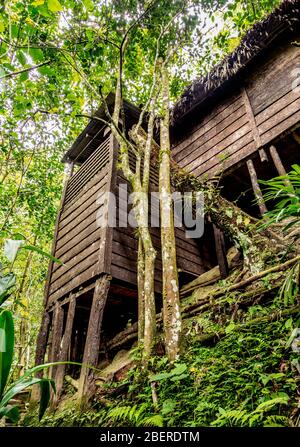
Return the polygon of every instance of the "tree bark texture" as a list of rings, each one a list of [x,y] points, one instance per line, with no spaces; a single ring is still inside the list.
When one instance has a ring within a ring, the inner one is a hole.
[[[182,327],[180,307],[179,287],[176,257],[176,247],[174,227],[174,214],[171,194],[170,159],[169,113],[169,82],[167,68],[163,65],[162,72],[162,93],[163,115],[160,124],[160,147],[159,180],[160,204],[161,230],[161,245],[163,280],[163,319],[165,343],[166,352],[170,361],[174,361],[179,355],[180,338]]]

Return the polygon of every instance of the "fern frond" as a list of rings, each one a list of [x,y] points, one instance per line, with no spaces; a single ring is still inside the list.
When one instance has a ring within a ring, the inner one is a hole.
[[[142,419],[139,425],[141,426],[148,427],[162,427],[164,426],[164,422],[163,418],[160,414],[156,414]]]

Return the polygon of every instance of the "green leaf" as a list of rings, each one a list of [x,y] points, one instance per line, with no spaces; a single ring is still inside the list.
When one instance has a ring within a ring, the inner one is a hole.
[[[171,371],[172,376],[177,375],[178,375],[178,376],[183,374],[187,369],[187,365],[183,363],[179,364],[177,364]]]
[[[12,422],[16,423],[19,419],[20,416],[19,409],[17,406],[6,405],[8,406],[0,407],[0,418],[5,417],[9,418]]]
[[[9,274],[0,277],[0,306],[5,302],[10,295],[10,289],[15,286],[16,282],[16,279],[14,274],[13,273],[9,273]]]
[[[292,344],[294,340],[298,335],[300,331],[299,330],[298,328],[294,328],[285,346],[285,349],[291,348],[290,347]]]
[[[50,399],[50,387],[51,383],[50,380],[46,379],[42,379],[39,383],[41,393],[39,411],[39,420],[41,420],[48,406]]]
[[[162,410],[162,414],[165,415],[170,413],[175,409],[176,405],[176,401],[175,401],[171,399],[167,399],[167,400],[163,402]]]
[[[53,12],[58,12],[63,10],[62,6],[58,0],[48,0],[47,5],[48,5],[48,9]]]
[[[151,382],[158,381],[168,378],[172,377],[170,373],[161,373],[159,374],[158,374],[150,376],[150,380]]]
[[[190,374],[180,374],[182,375],[177,375],[173,376],[170,380],[174,382],[182,380],[190,376],[188,375]]]
[[[21,379],[11,386],[3,396],[1,401],[0,402],[0,408],[7,405],[7,403],[19,393],[25,389],[35,384],[37,384],[44,379],[36,378],[29,378],[24,379],[24,375]],[[46,379],[49,380],[51,379]]]
[[[12,364],[14,347],[14,326],[12,314],[10,311],[3,310],[0,314],[0,399],[5,388]]]
[[[29,48],[29,53],[34,62],[37,63],[42,62],[44,59],[44,54],[42,50],[38,48]]]
[[[227,209],[226,208],[225,213],[229,218],[232,218],[233,217],[233,213],[232,209]]]
[[[26,242],[23,240],[17,240],[7,239],[5,240],[4,249],[4,254],[10,262],[14,262],[15,259],[17,255],[19,248]]]
[[[257,406],[253,413],[261,412],[265,412],[271,410],[274,406],[281,405],[287,405],[289,400],[289,396],[285,393],[279,393],[281,394],[277,397],[273,397],[275,398],[266,401]]]
[[[225,330],[226,334],[228,334],[235,330],[236,328],[236,324],[233,322],[232,322],[227,326],[226,326]]]
[[[24,249],[36,252],[48,258],[54,262],[55,262],[61,265],[64,265],[62,261],[61,261],[57,258],[39,248],[35,246],[29,245],[25,245],[21,248]]]
[[[175,381],[176,380],[180,380],[188,376],[188,374],[183,374],[187,369],[187,365],[185,364],[177,364],[170,372],[162,373],[157,374],[150,377],[150,381],[154,382],[155,381],[159,381],[165,379],[172,378],[171,380]]]
[[[26,59],[26,57],[23,51],[19,50],[16,54],[17,54],[17,58],[21,65],[25,66],[27,62]]]
[[[52,76],[54,75],[54,71],[49,67],[47,66],[43,66],[38,69],[39,73],[43,75],[44,76]]]

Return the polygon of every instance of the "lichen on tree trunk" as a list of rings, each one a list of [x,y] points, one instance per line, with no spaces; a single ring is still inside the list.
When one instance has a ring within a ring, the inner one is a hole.
[[[139,130],[142,125],[142,121],[144,110],[137,125],[129,131],[130,141],[126,136],[124,128],[121,132],[118,126],[122,105],[122,93],[121,89],[122,77],[121,65],[116,88],[114,111],[112,118],[111,129],[120,147],[119,155],[122,168],[125,177],[131,186],[133,194],[133,205],[138,233],[138,275],[137,279],[138,289],[138,300],[139,342],[144,348],[143,352],[145,360],[151,356],[155,340],[156,330],[156,315],[154,285],[154,279],[156,252],[153,246],[151,235],[149,229],[148,214],[149,208],[149,188],[150,164],[155,113],[154,113],[157,83],[156,74],[153,79],[152,94],[150,95],[149,108],[148,129],[146,141],[139,138]],[[136,166],[134,171],[129,165],[129,154],[131,150],[134,154],[136,159]]]
[[[161,244],[163,279],[163,317],[165,344],[166,352],[170,361],[174,361],[177,357],[179,353],[180,338],[182,325],[181,320],[179,291],[178,276],[176,258],[176,248],[174,226],[174,219],[173,204],[171,194],[170,159],[169,113],[169,80],[166,66],[162,66],[162,100],[163,116],[160,121],[160,141],[159,166],[160,217],[161,219]]]

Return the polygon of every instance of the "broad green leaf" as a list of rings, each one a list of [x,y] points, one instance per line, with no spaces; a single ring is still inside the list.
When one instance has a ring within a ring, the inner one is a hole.
[[[64,265],[62,261],[61,261],[57,258],[39,248],[35,246],[29,245],[25,245],[21,248],[24,249],[36,252],[48,258],[54,262],[55,262],[61,265]]]
[[[176,367],[172,369],[170,373],[173,375],[171,376],[177,375],[178,375],[178,376],[183,374],[187,369],[187,365],[183,363],[181,363],[174,366]]]
[[[183,374],[179,375],[176,375],[172,377],[171,378],[170,380],[174,382],[182,380],[190,376],[188,375],[190,374]]]
[[[16,54],[17,54],[17,58],[21,65],[25,66],[27,61],[26,62],[26,57],[23,51],[19,50]]]
[[[10,262],[14,262],[15,259],[17,255],[19,248],[26,242],[23,240],[17,240],[7,239],[5,240],[4,249],[4,254]]]
[[[10,400],[19,393],[25,389],[35,384],[37,384],[43,379],[37,378],[31,378],[27,379],[20,380],[15,384],[13,384],[3,396],[1,401],[0,402],[0,408],[7,405]]]
[[[48,406],[50,399],[50,384],[51,382],[47,379],[42,379],[39,383],[41,395],[40,396],[39,416],[39,420],[41,420]]]
[[[172,377],[170,373],[161,373],[159,374],[158,374],[150,376],[150,380],[151,382],[158,381],[168,378]]]
[[[0,306],[5,302],[10,295],[10,291],[12,287],[14,287],[16,283],[16,279],[14,274],[12,273],[8,273],[8,274],[4,276],[0,276]]]
[[[172,412],[175,409],[176,405],[176,401],[171,399],[167,399],[167,400],[163,402],[162,410],[162,414],[165,415]]]
[[[5,417],[9,418],[12,422],[16,423],[19,419],[20,415],[19,410],[20,409],[16,406],[7,405],[7,406],[0,407],[0,418]]]
[[[50,11],[54,12],[58,12],[63,10],[62,6],[58,0],[48,0],[47,4]]]
[[[187,365],[185,364],[178,364],[169,372],[156,374],[151,376],[150,379],[151,382],[155,381],[159,381],[165,379],[174,378],[174,380],[180,380],[188,376],[187,374],[183,374],[187,369]]]
[[[10,371],[13,358],[14,346],[14,326],[12,314],[10,311],[3,310],[0,314],[0,399],[2,395],[5,388]]]
[[[44,59],[44,54],[42,50],[37,48],[29,48],[29,53],[34,62],[37,63],[42,62]]]

